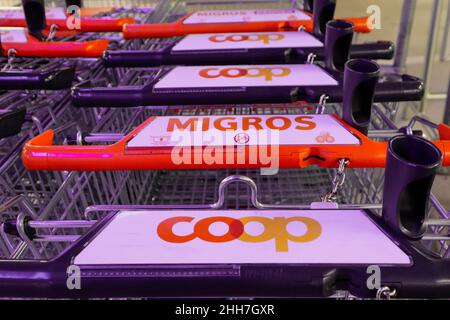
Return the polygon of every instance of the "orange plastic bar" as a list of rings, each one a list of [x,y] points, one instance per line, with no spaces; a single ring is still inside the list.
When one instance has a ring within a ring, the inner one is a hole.
[[[126,151],[127,142],[155,118],[153,116],[115,144],[104,146],[53,146],[54,130],[49,130],[35,137],[25,144],[22,153],[22,159],[25,167],[30,170],[64,170],[87,171],[134,170],[206,169],[241,168],[256,168],[269,167],[258,157],[257,161],[250,162],[248,154],[253,148],[248,146],[238,152],[240,156],[245,151],[245,162],[238,162],[238,153],[234,152],[231,156],[233,161],[230,161],[230,154],[223,151],[216,150],[215,159],[224,159],[215,163],[199,163],[195,161],[195,154],[204,151],[200,148],[190,150],[191,159],[190,164],[173,163],[171,152],[173,148],[169,147],[152,148],[151,150]],[[361,145],[345,146],[279,146],[278,168],[302,168],[312,165],[329,168],[337,167],[340,159],[349,159],[349,167],[357,168],[384,167],[386,162],[387,142],[379,142],[371,140],[336,117],[350,132],[360,139]],[[444,153],[443,165],[450,166],[450,141],[434,141],[435,145]],[[445,130],[450,130],[447,125]]]
[[[116,19],[110,18],[82,18],[80,24],[80,28],[76,31],[85,32],[121,32],[124,25],[136,22],[133,18],[120,18]],[[26,19],[0,19],[0,27],[22,27],[27,28]],[[46,19],[48,28],[52,25],[58,26],[58,31],[65,31],[72,30],[68,27],[66,19]]]
[[[188,15],[173,23],[153,24],[127,24],[123,26],[123,34],[126,39],[137,38],[158,38],[180,36],[191,34],[214,33],[245,32],[262,32],[285,31],[295,31],[302,27],[309,32],[313,32],[313,20],[283,21],[244,22],[234,23],[185,24],[182,22],[190,16]],[[366,33],[370,32],[372,29],[371,19],[366,17],[362,18],[345,18],[344,20],[353,22],[355,26],[355,32]]]
[[[79,57],[100,57],[107,48],[109,44],[108,40],[97,40],[82,42],[42,42],[30,35],[27,35],[29,41],[25,43],[14,43],[2,42],[1,47],[2,55],[7,56],[10,49],[15,50],[16,56],[25,57],[46,57],[50,58]]]

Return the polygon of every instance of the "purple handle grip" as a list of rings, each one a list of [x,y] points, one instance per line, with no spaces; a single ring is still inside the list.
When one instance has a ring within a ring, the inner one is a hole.
[[[0,90],[57,90],[70,88],[75,75],[75,68],[64,68],[52,71],[43,71],[39,72],[35,71],[22,71],[18,70],[10,71],[0,72]]]
[[[386,60],[393,59],[395,52],[395,46],[393,42],[389,41],[376,41],[378,42],[373,42],[357,44],[353,44],[350,49],[350,57],[353,59],[359,58],[360,59]]]
[[[422,79],[408,75],[401,75],[401,80],[392,80],[380,82],[376,84],[374,96],[374,102],[386,102],[409,101],[420,101],[424,94],[424,85]],[[337,86],[324,89],[316,87],[301,91],[300,90],[295,99],[300,100],[305,100],[312,103],[320,101],[320,97],[325,94],[329,97],[328,102],[343,102],[343,90],[341,86]]]
[[[128,86],[127,87],[109,88],[90,88],[74,87],[71,92],[73,104],[78,107],[129,107],[133,107],[143,105],[143,87],[137,86],[134,87]]]
[[[433,144],[422,137],[405,135],[393,137],[389,142],[388,148],[383,198],[383,218],[388,225],[396,232],[413,239],[420,239],[424,233],[426,228],[424,222],[428,208],[428,201],[431,189],[436,173],[442,162],[442,152]]]
[[[281,87],[275,87],[268,90],[264,87],[256,88],[247,88],[247,90],[212,91],[208,92],[194,91],[190,92],[176,91],[154,91],[151,83],[150,85],[141,87],[92,88],[88,88],[76,87],[72,89],[72,102],[75,107],[126,107],[149,106],[174,105],[197,105],[220,104],[229,104],[278,103],[281,101],[292,102],[291,90]]]
[[[105,67],[157,67],[165,65],[223,65],[246,64],[272,64],[284,63],[291,58],[283,48],[252,50],[244,52],[231,50],[225,53],[204,52],[200,51],[197,52],[193,51],[190,52],[171,54],[170,47],[162,51],[149,51],[145,50],[133,51],[128,50],[120,51],[107,51],[104,53],[103,60]],[[306,58],[299,60],[300,63],[306,61]]]
[[[401,76],[401,81],[390,81],[382,82],[378,83],[376,90],[375,101],[379,102],[400,101],[419,101],[423,98],[424,92],[424,85],[422,80],[416,77],[405,74]]]
[[[105,51],[103,55],[103,62],[105,67],[153,67],[165,65],[177,64],[181,64],[183,63],[177,60],[183,60],[183,56],[181,59],[177,59],[181,57],[172,57],[169,50],[158,51],[144,50],[131,51],[129,50],[119,50],[115,51]]]

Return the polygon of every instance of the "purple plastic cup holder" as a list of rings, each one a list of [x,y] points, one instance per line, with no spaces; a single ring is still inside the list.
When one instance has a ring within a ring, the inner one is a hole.
[[[73,6],[71,5],[77,6],[81,8],[83,7],[83,0],[65,0],[65,4],[67,8],[68,7]]]
[[[388,150],[396,159],[406,162],[413,166],[435,167],[440,165],[442,158],[442,151],[431,142],[419,136],[409,135],[400,135],[394,137],[389,141]]]
[[[41,33],[46,27],[45,5],[44,0],[22,0],[22,4],[26,20],[28,31],[33,35],[39,38],[42,37]]]
[[[354,27],[353,23],[342,20],[333,20],[328,22],[326,26],[325,47],[325,64],[328,71],[343,73],[346,63],[349,59],[350,55],[350,50],[353,38],[354,31]]]
[[[383,197],[383,218],[390,227],[395,231],[406,236],[411,239],[420,239],[426,231],[426,227],[424,223],[427,214],[429,198],[433,182],[438,169],[442,162],[442,152],[433,143],[419,136],[405,135],[401,135],[392,138],[388,144],[385,178]]]
[[[304,0],[304,8],[306,11],[313,12],[314,6],[314,1],[316,0]]]
[[[327,22],[327,26],[328,26],[333,29],[344,30],[349,30],[349,29],[353,30],[354,26],[352,22],[350,21],[336,19]]]
[[[343,120],[362,133],[367,135],[371,117],[371,111],[374,98],[375,88],[378,82],[380,71],[379,65],[374,61],[363,59],[352,59],[345,64],[343,86]]]
[[[314,27],[313,28],[313,34],[318,37],[322,37],[325,35],[327,22],[333,19],[335,11],[336,5],[336,0],[313,0],[315,1],[309,5],[312,5]]]
[[[378,78],[380,67],[375,61],[374,61],[366,59],[352,59],[346,63],[345,69],[350,72],[367,76],[371,76],[376,75]]]

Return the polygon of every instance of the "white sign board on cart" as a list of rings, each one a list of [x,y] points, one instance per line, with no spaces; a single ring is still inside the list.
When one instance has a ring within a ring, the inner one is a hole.
[[[208,10],[195,12],[183,21],[184,24],[213,23],[233,23],[275,21],[290,21],[294,20],[307,21],[312,20],[311,16],[300,10],[296,9],[244,9],[242,10]]]
[[[134,136],[127,144],[127,150],[157,147],[169,147],[244,146],[274,145],[281,146],[297,146],[306,145],[310,146],[329,145],[360,145],[360,140],[344,127],[335,117],[328,115],[249,115],[243,116],[229,115],[221,116],[174,116],[156,117]]]
[[[187,51],[210,50],[255,49],[280,48],[312,48],[323,47],[323,43],[307,32],[248,32],[246,33],[231,33],[209,34],[192,34],[185,37],[172,48],[172,52]]]
[[[116,214],[105,228],[75,257],[74,264],[79,265],[134,265],[157,264],[326,264],[410,265],[410,258],[361,210],[224,210],[207,211],[197,210],[155,210],[153,211],[121,211]]]
[[[20,7],[0,7],[0,19],[25,19],[25,15],[23,9]],[[48,8],[45,10],[45,14],[47,19],[66,19],[67,17],[64,8],[60,7],[56,7],[58,8]]]
[[[24,28],[16,27],[0,27],[0,38],[1,42],[6,43],[27,43],[28,41],[27,32]]]
[[[196,88],[212,88],[235,87],[268,87],[285,86],[289,87],[304,86],[335,86],[339,83],[322,68],[316,65],[310,64],[302,64],[298,65],[238,65],[216,66],[183,66],[174,68],[170,71],[159,81],[154,86],[155,89],[173,89]]]

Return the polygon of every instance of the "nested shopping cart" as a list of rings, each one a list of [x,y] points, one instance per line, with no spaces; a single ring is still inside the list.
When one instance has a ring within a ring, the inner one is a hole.
[[[35,82],[31,82],[27,91],[16,87],[11,81],[7,81],[10,91],[2,91],[0,98],[1,118],[2,123],[0,144],[1,154],[0,164],[1,196],[2,201],[17,194],[22,194],[32,205],[36,210],[40,211],[45,203],[48,203],[65,180],[65,174],[55,173],[39,174],[24,170],[20,156],[21,148],[26,140],[50,128],[55,128],[59,130],[70,128],[77,130],[91,130],[97,122],[106,121],[104,117],[108,112],[104,110],[80,110],[72,109],[70,101],[70,86],[77,81],[103,79],[108,76],[100,60],[88,58],[63,59],[47,58],[25,58],[13,55],[0,59],[0,66],[3,71],[13,71],[24,72],[22,76],[47,72],[58,74],[62,69],[72,72],[72,78],[67,80],[67,85],[61,88],[35,87]],[[62,41],[87,41],[106,37],[112,40],[112,47],[124,48],[128,44],[115,33],[86,33],[74,35],[59,35],[57,30],[55,35]],[[145,8],[117,8],[112,12],[102,14],[115,17],[133,16],[147,20],[152,16],[152,5]],[[58,85],[62,84],[59,78]]]
[[[81,285],[87,291],[58,287],[59,283],[71,275],[70,266],[79,262],[89,265],[95,263],[90,255],[78,256],[87,242],[91,243],[117,217],[138,216],[169,216],[173,213],[194,215],[207,210],[208,214],[232,215],[232,212],[274,215],[269,211],[286,212],[311,209],[320,210],[371,210],[370,219],[379,222],[382,211],[384,172],[382,168],[348,169],[343,162],[338,169],[328,169],[315,166],[301,169],[281,169],[276,175],[264,174],[258,169],[124,171],[62,171],[26,171],[17,159],[16,171],[30,177],[4,182],[7,187],[16,186],[1,206],[0,257],[12,263],[6,266],[7,272],[14,272],[13,263],[25,259],[56,262],[41,270],[45,284],[36,282],[39,291],[23,290],[32,282],[21,274],[37,271],[35,262],[29,261],[19,267],[15,264],[18,286],[0,290],[3,296],[88,297],[119,296],[158,297],[195,295],[193,296],[333,296],[343,290],[355,296],[387,298],[396,295],[396,289],[399,296],[439,296],[445,288],[445,280],[439,288],[439,272],[427,270],[427,259],[431,256],[439,270],[448,265],[449,250],[448,231],[448,212],[433,195],[429,199],[427,235],[415,243],[426,246],[427,258],[416,257],[416,266],[423,269],[425,274],[403,275],[401,269],[382,264],[382,280],[386,270],[387,284],[377,290],[367,291],[365,287],[367,270],[361,267],[307,269],[308,267],[271,266],[262,268],[227,263],[211,266],[177,264],[130,268],[94,267],[82,268]],[[80,121],[64,120],[56,132],[55,144],[74,145],[104,145],[116,142],[152,116],[308,115],[322,112],[342,116],[342,109],[340,104],[298,104],[289,104],[147,107],[134,107],[123,109],[108,109],[98,108],[85,110],[87,119]],[[398,134],[399,130],[395,124],[399,103],[378,103],[374,105],[368,135],[375,140],[384,140]],[[139,85],[147,83],[159,76],[161,69],[155,68],[150,70],[114,70],[107,76],[101,71],[84,79],[97,83],[125,85]],[[435,125],[421,118],[416,118],[401,132],[414,133],[419,128],[431,139],[437,138]],[[399,238],[393,237],[394,243],[407,251],[411,249],[410,243]],[[366,232],[367,224],[360,214],[348,216],[361,221],[361,226]],[[107,252],[100,242],[98,256]],[[124,287],[122,281],[129,281],[127,290],[113,290]],[[410,263],[400,253],[401,265]],[[424,124],[423,129],[413,125],[418,122]],[[387,250],[393,250],[392,242],[388,242]],[[336,285],[349,279],[348,285]],[[117,259],[113,254],[105,258]],[[387,238],[378,234],[380,241]],[[156,260],[164,256],[154,255]],[[6,177],[15,176],[5,172]]]
[[[150,171],[104,172],[69,172],[63,183],[42,211],[37,212],[24,197],[12,198],[2,206],[3,223],[1,233],[3,254],[10,259],[34,259],[58,261],[62,262],[66,258],[56,258],[64,252],[74,257],[79,250],[77,244],[94,241],[93,235],[100,233],[115,215],[150,216],[194,215],[205,211],[207,215],[213,215],[216,210],[220,216],[246,212],[256,215],[255,211],[272,216],[273,212],[289,214],[293,210],[326,210],[334,209],[347,210],[371,210],[371,219],[378,219],[382,208],[384,169],[347,169],[343,166],[336,170],[314,167],[303,169],[282,169],[277,175],[261,175],[261,171],[252,169],[238,170]],[[252,271],[240,264],[228,264],[201,267],[185,265],[181,262],[177,265],[166,265],[117,269],[113,267],[105,269],[100,266],[83,270],[81,283],[89,288],[95,283],[99,291],[68,291],[64,293],[51,289],[45,292],[45,296],[104,296],[103,283],[113,283],[111,288],[120,288],[120,279],[133,279],[137,277],[144,283],[168,283],[174,295],[190,295],[179,284],[198,281],[200,291],[192,290],[191,294],[207,293],[204,282],[221,284],[225,281],[246,283],[254,288],[255,282],[249,279],[249,272],[255,275],[257,284],[264,272],[279,272],[279,276],[274,278],[267,275],[264,282],[275,296],[316,296],[341,294],[339,288],[359,297],[389,297],[397,292],[400,297],[438,296],[443,293],[438,287],[415,283],[409,275],[402,279],[396,269],[380,264],[391,284],[376,291],[366,292],[364,288],[336,287],[338,277],[351,277],[353,286],[357,284],[365,269],[349,266],[344,270],[333,268],[336,273],[325,276],[322,269],[317,273],[307,268],[302,271],[317,278],[320,284],[305,285],[305,291],[282,291],[288,270],[281,266],[270,268],[264,271],[256,269]],[[420,244],[424,246],[439,266],[448,260],[448,212],[431,195],[427,232]],[[284,106],[262,105],[258,106],[235,106],[216,108],[169,109],[158,111],[168,115],[213,115],[310,114],[315,107],[308,106]],[[135,108],[123,110],[115,110],[114,121],[125,132],[156,111],[151,108]],[[393,122],[387,119],[380,105],[375,105],[375,117],[368,135],[382,140],[398,133]],[[114,125],[110,124],[100,124],[88,135],[80,135],[84,143],[104,143],[118,140],[122,135],[112,135],[109,131],[120,132]],[[152,293],[140,287],[135,290],[111,290],[107,295],[130,296],[172,296],[168,291],[160,290]],[[228,287],[220,294],[242,296],[259,295],[250,289],[239,293]],[[419,121],[434,129],[432,124],[420,118],[415,118],[405,130],[413,131],[415,122]],[[83,255],[74,263],[94,263],[89,256]],[[426,270],[427,263],[417,258],[416,262]],[[396,275],[403,287],[398,287],[392,282]],[[333,106],[329,106],[328,112],[336,112]],[[219,292],[211,290],[210,295],[217,296]],[[103,256],[106,251],[98,251],[96,255]],[[407,244],[398,239],[401,248]],[[275,278],[280,287],[271,284]],[[338,204],[321,200],[336,200]],[[69,266],[66,261],[58,267]],[[270,294],[262,290],[260,296]],[[120,240],[127,235],[117,235]],[[420,275],[428,281],[427,275]],[[38,294],[30,292],[30,296]]]

